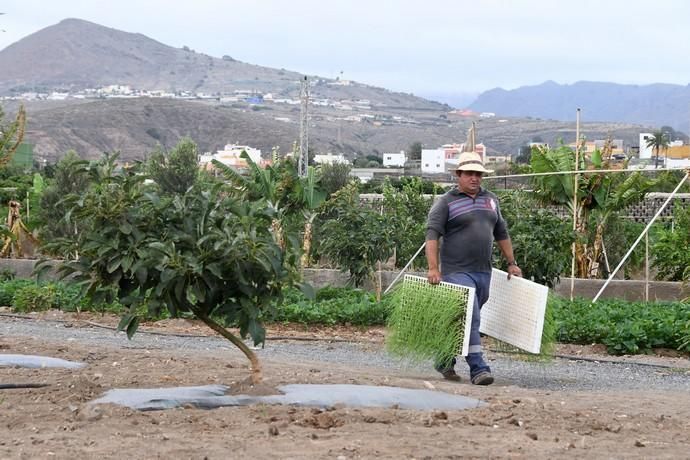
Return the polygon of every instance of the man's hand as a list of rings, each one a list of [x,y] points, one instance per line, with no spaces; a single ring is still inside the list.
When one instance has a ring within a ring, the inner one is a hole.
[[[438,284],[440,283],[442,278],[441,275],[440,271],[437,269],[429,269],[428,273],[427,278],[430,284]]]
[[[510,265],[509,265],[507,269],[508,274],[507,277],[509,279],[513,276],[522,277],[522,272],[520,268],[515,264],[514,263]]]

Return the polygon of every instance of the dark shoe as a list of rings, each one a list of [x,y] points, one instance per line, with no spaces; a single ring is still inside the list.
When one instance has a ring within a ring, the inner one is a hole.
[[[475,385],[480,385],[484,386],[492,384],[494,382],[494,378],[489,371],[483,371],[471,378],[471,383]]]
[[[439,371],[442,375],[444,379],[451,381],[459,382],[461,381],[461,377],[456,373],[454,369],[450,368],[442,371]]]

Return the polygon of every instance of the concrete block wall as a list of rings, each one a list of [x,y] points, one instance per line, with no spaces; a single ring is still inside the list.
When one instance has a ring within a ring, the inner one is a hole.
[[[641,301],[645,299],[645,282],[630,280],[612,280],[599,298],[618,298],[630,301]],[[679,301],[690,296],[690,292],[682,287],[682,283],[675,282],[649,281],[649,301]],[[317,288],[328,285],[335,286],[343,286],[347,283],[348,275],[338,270],[328,269],[305,269],[304,274],[305,280]],[[600,280],[575,279],[574,296],[592,300],[606,280]],[[570,278],[561,278],[560,283],[551,291],[563,297],[570,297]],[[383,271],[381,275],[382,283],[382,290],[386,289],[399,272]],[[369,290],[374,290],[377,285],[373,282],[364,287]],[[427,275],[423,273],[412,273],[422,277]]]

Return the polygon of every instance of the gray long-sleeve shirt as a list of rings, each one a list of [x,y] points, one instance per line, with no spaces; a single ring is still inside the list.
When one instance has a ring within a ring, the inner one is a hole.
[[[492,193],[483,189],[473,198],[457,189],[453,189],[445,194],[436,201],[429,213],[427,223],[427,240],[438,240],[441,235],[443,239],[441,247],[441,267],[443,275],[459,272],[491,272],[492,268],[491,261],[493,243],[494,239],[500,241],[510,238],[505,222],[501,215],[497,197]]]

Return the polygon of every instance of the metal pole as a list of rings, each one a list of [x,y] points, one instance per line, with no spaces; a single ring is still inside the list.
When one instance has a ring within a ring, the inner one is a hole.
[[[576,138],[575,161],[575,168],[573,194],[573,231],[576,232],[577,228],[577,202],[578,180],[579,176],[578,172],[579,168],[579,143],[580,136],[579,132],[580,124],[580,108],[577,108],[576,115]],[[570,300],[574,300],[575,267],[576,269],[576,240],[572,244],[571,278],[570,293]]]
[[[649,302],[649,245],[648,232],[645,232],[645,302]]]
[[[426,242],[426,240],[420,247],[410,260],[400,272],[387,288],[384,292],[384,295],[389,292],[389,291],[395,284],[403,274],[409,267],[422,250],[425,248]]]
[[[605,245],[603,239],[602,240],[602,248],[605,262],[606,266],[607,273],[610,273],[610,266],[606,250]]]
[[[674,196],[678,191],[690,175],[690,172],[686,172],[686,174],[674,190],[669,196],[659,209],[652,219],[647,225],[628,251],[613,272],[599,291],[592,301],[592,303],[595,303],[618,271],[630,255],[654,222],[658,218]]]

